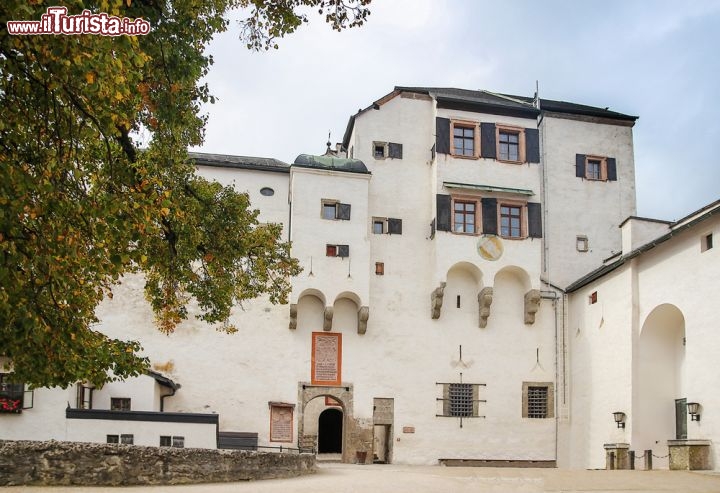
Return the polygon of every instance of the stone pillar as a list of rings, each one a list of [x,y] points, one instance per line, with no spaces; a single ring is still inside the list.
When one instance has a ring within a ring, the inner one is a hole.
[[[708,470],[712,469],[710,463],[710,448],[711,440],[699,439],[680,439],[678,440],[668,440],[669,456],[669,466],[670,470]]]
[[[619,470],[630,469],[629,454],[629,444],[625,443],[610,443],[608,444],[604,444],[604,448],[606,452],[606,469],[614,469]]]

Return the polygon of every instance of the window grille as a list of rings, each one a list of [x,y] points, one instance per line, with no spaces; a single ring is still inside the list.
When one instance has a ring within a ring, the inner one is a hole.
[[[469,384],[451,383],[449,386],[450,416],[463,417],[473,416],[473,385]]]
[[[547,418],[548,398],[548,387],[528,387],[528,404],[527,418]]]

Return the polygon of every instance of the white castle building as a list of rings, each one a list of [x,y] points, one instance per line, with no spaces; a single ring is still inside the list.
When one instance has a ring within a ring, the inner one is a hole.
[[[112,337],[140,340],[154,368],[147,376],[93,388],[27,390],[8,374],[0,375],[0,402],[21,402],[0,415],[0,439],[67,440],[214,448],[298,446],[341,455],[343,461],[604,468],[610,451],[616,467],[628,467],[628,451],[653,450],[655,468],[668,467],[668,449],[705,459],[688,467],[719,468],[720,407],[714,358],[720,351],[714,307],[720,260],[712,241],[720,228],[719,201],[673,223],[636,217],[632,128],[637,117],[573,103],[446,88],[398,87],[351,117],[341,145],[322,156],[300,155],[291,166],[273,159],[193,153],[200,174],[248,193],[263,222],[280,222],[304,271],[292,281],[290,305],[273,305],[261,298],[236,309],[231,320],[240,330],[232,335],[218,333],[193,317],[168,337],[158,332],[142,292],[143,278],[129,276],[99,308],[100,328]]]

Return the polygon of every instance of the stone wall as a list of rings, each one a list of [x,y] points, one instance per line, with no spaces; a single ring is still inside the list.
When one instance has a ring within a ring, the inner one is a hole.
[[[67,442],[0,441],[0,486],[21,485],[88,485],[99,486],[154,485],[241,481],[292,477],[316,472],[315,456],[306,454],[274,453],[204,449],[178,448]]]

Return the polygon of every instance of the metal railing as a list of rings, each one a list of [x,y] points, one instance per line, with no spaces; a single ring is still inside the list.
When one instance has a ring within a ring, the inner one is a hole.
[[[249,445],[245,446],[234,447],[235,450],[256,451],[264,451],[280,453],[287,453],[310,454],[315,454],[315,448],[303,448],[283,446],[269,446]]]

